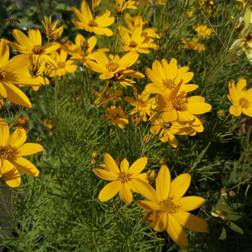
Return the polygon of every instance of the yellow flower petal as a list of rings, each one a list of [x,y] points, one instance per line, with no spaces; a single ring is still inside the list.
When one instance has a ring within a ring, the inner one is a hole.
[[[120,171],[115,161],[111,156],[110,154],[106,153],[105,152],[104,158],[105,168],[110,171],[116,175],[117,175],[121,172]]]
[[[0,146],[5,146],[7,143],[9,136],[9,129],[8,125],[4,122],[0,124]]]
[[[203,205],[203,204],[205,201],[205,199],[201,197],[195,196],[187,196],[182,198],[176,203],[181,206],[181,208],[185,211],[191,211],[196,209]]]
[[[9,145],[14,148],[18,148],[25,143],[25,142],[27,138],[26,131],[22,128],[17,128],[10,136],[8,140],[8,145]]]
[[[229,109],[229,113],[232,115],[236,116],[240,116],[242,112],[242,110],[240,106],[235,106],[231,105]]]
[[[95,168],[92,170],[95,174],[95,175],[102,179],[109,181],[112,181],[117,180],[118,176],[117,176],[113,173],[112,172],[105,169]]]
[[[104,186],[102,190],[101,190],[99,194],[98,199],[103,202],[107,201],[114,197],[119,191],[121,187],[121,183],[118,181],[115,181],[111,182]]]
[[[34,164],[29,161],[26,159],[21,157],[17,157],[14,162],[13,160],[12,162],[19,170],[23,171],[26,175],[35,177],[39,176],[39,171]]]
[[[120,67],[125,68],[127,68],[133,65],[137,60],[139,56],[139,54],[135,52],[130,52],[126,54],[119,60],[118,65],[119,63]]]
[[[171,184],[170,193],[170,197],[173,198],[173,201],[176,201],[180,199],[185,193],[189,187],[191,182],[191,177],[189,174],[185,173],[178,176],[173,180],[172,180]]]
[[[153,222],[153,226],[152,226],[154,230],[158,232],[162,232],[166,230],[168,225],[168,216],[167,212],[160,212],[158,213],[158,217],[155,222],[154,224]]]
[[[132,178],[130,181],[129,185],[131,189],[135,192],[139,193],[140,194],[146,198],[150,198],[149,195],[151,195],[151,198],[155,198],[155,192],[151,186],[145,181],[140,180],[138,179]]]
[[[25,144],[21,146],[18,150],[18,156],[23,156],[32,155],[39,152],[43,151],[44,149],[42,145],[34,143],[25,143]]]
[[[172,214],[172,215],[180,225],[194,232],[208,232],[208,225],[206,221],[194,215],[187,212],[179,212]]]
[[[138,159],[130,166],[130,167],[128,171],[128,173],[135,175],[141,173],[145,167],[147,163],[148,160],[147,157],[143,157]]]
[[[9,85],[5,85],[5,86],[7,93],[7,99],[12,102],[16,104],[22,105],[22,106],[30,108],[32,107],[32,105],[29,99],[23,91],[14,85],[10,83],[7,84]]]
[[[133,196],[129,186],[127,183],[122,183],[121,186],[119,193],[119,195],[122,201],[127,204],[131,203],[133,199]]]
[[[188,247],[188,241],[186,236],[184,232],[182,227],[181,226],[172,215],[168,215],[168,226],[166,231],[173,241],[177,244],[182,248],[184,248]]]
[[[29,29],[28,32],[28,36],[33,45],[34,45],[38,46],[42,44],[42,39],[40,31],[37,29]]]
[[[21,177],[19,171],[16,169],[12,169],[12,170],[8,172],[3,175],[3,179],[4,179],[6,184],[10,187],[18,187],[21,183]]]
[[[145,200],[142,200],[138,201],[139,208],[140,207],[146,210],[147,211],[159,211],[160,209],[160,205],[152,201]]]
[[[8,62],[9,58],[9,48],[6,41],[2,39],[0,41],[0,60],[1,58],[0,64],[0,68],[6,64]]]
[[[9,172],[10,171],[14,168],[13,164],[7,160],[2,160],[1,159],[2,163],[0,167],[1,168],[0,173],[4,174],[5,173]]]
[[[31,41],[24,33],[17,29],[14,29],[12,32],[13,35],[15,39],[18,43],[24,47],[30,47],[28,48],[32,49],[34,45],[31,42]]]
[[[127,172],[129,168],[129,163],[125,158],[121,161],[120,166],[121,173],[122,172],[127,173]]]
[[[160,169],[156,178],[156,189],[157,195],[160,201],[166,200],[168,198],[170,190],[170,186],[171,178],[169,170],[167,166],[166,165],[162,165]]]

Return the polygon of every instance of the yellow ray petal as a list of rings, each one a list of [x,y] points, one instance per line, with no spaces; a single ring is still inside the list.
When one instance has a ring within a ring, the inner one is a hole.
[[[162,232],[166,230],[167,229],[168,221],[167,223],[168,219],[168,215],[167,212],[160,212],[158,213],[158,217],[155,222],[154,224],[153,222],[153,229],[158,232]]]
[[[121,161],[120,166],[121,173],[122,172],[127,173],[127,172],[129,168],[129,163],[125,158]]]
[[[188,247],[188,241],[186,236],[181,226],[172,215],[168,215],[168,226],[166,231],[173,241],[177,244],[182,248],[184,248]]]
[[[137,60],[139,56],[139,54],[135,52],[130,52],[126,54],[119,60],[118,64],[119,62],[120,67],[125,68],[127,68],[133,65]]]
[[[171,178],[169,170],[167,166],[166,165],[162,165],[160,169],[156,178],[156,189],[157,195],[160,201],[166,200],[168,198],[170,191],[170,186]]]
[[[146,165],[148,160],[147,157],[143,157],[138,159],[130,166],[130,167],[128,171],[128,173],[136,175],[137,174],[141,173],[143,169],[144,169]]]
[[[26,143],[22,145],[18,150],[18,156],[25,156],[32,155],[39,152],[43,151],[44,149],[42,145],[34,143]]]
[[[109,181],[112,181],[117,180],[118,176],[117,176],[113,173],[112,172],[105,169],[95,168],[92,170],[95,174],[95,175],[102,179]]]
[[[121,183],[117,181],[112,181],[114,182],[111,182],[104,186],[102,190],[101,190],[99,194],[98,199],[103,202],[107,201],[114,197],[119,191],[121,187]]]
[[[2,39],[0,41],[0,60],[1,58],[0,64],[0,68],[6,64],[8,62],[9,58],[9,48],[6,41]]]
[[[178,176],[173,180],[172,180],[171,184],[170,193],[170,197],[173,198],[173,201],[176,201],[180,199],[185,193],[189,187],[191,182],[191,177],[189,174],[185,173]]]
[[[0,146],[4,146],[8,144],[7,143],[9,138],[9,128],[7,124],[7,123],[4,122],[0,124]]]
[[[139,206],[147,211],[159,211],[160,209],[160,205],[152,201],[146,200],[142,200],[138,201],[138,204]]]
[[[181,226],[195,232],[208,232],[208,225],[206,221],[194,215],[187,212],[179,212],[172,214],[172,215]]]
[[[28,32],[28,36],[30,40],[33,44],[34,45],[38,45],[38,46],[42,44],[42,39],[40,31],[37,29],[29,29]]]
[[[25,130],[22,128],[17,128],[10,136],[8,140],[7,144],[14,148],[18,148],[22,145],[23,145],[27,138],[27,136]]]
[[[14,29],[12,32],[13,35],[16,41],[21,45],[26,48],[28,48],[32,49],[34,45],[33,45],[31,41],[24,33],[17,29]]]
[[[116,175],[118,175],[120,172],[119,168],[118,167],[118,166],[115,161],[111,156],[110,154],[106,153],[105,152],[104,158],[105,168],[110,171]]]
[[[122,183],[121,186],[119,193],[119,195],[122,201],[127,204],[131,203],[133,199],[133,196],[129,186],[127,183]]]
[[[18,187],[21,183],[21,177],[19,171],[16,169],[12,169],[12,170],[8,172],[3,175],[3,179],[4,179],[6,184],[10,187]]]
[[[186,211],[191,211],[196,209],[203,205],[203,204],[205,201],[205,199],[201,197],[195,196],[187,196],[182,198],[178,201],[178,205],[180,205],[183,210]]]
[[[34,164],[29,161],[26,159],[21,157],[17,157],[14,162],[13,160],[12,162],[19,170],[23,171],[26,175],[35,177],[39,176],[39,171]]]
[[[25,94],[25,93],[20,90],[19,88],[14,85],[10,83],[7,84],[9,85],[5,85],[5,86],[7,93],[7,99],[12,102],[16,104],[21,105],[25,107],[31,108],[32,106],[32,105],[29,99]]]

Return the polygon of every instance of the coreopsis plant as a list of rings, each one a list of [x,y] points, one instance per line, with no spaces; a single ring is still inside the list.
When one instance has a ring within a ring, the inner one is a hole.
[[[17,42],[11,42],[10,44],[17,52],[21,53],[21,55],[24,59],[32,57],[39,58],[43,60],[44,62],[49,64],[54,65],[54,62],[50,56],[50,54],[56,51],[60,46],[60,44],[56,42],[47,43],[43,44],[42,41],[42,37],[40,31],[37,29],[29,29],[28,32],[28,36],[26,35],[21,31],[17,29],[13,29],[12,33],[16,41]]]
[[[37,82],[34,83],[30,75],[28,70],[29,62],[28,58],[24,58],[20,55],[15,56],[9,60],[9,48],[5,40],[1,39],[0,42],[0,98],[5,99],[16,104],[21,105],[25,107],[32,107],[31,103],[29,99],[23,91],[18,87],[19,85],[34,86],[39,86],[39,83]]]
[[[206,25],[200,24],[198,24],[193,27],[193,28],[197,34],[198,37],[205,39],[210,38],[212,34],[214,31],[214,30]]]
[[[43,26],[45,31],[46,37],[50,40],[56,41],[60,39],[62,35],[64,30],[64,26],[63,25],[59,26],[59,20],[57,20],[53,22],[51,16],[47,17],[45,16],[42,21]]]
[[[60,77],[70,73],[74,73],[77,69],[77,65],[75,65],[73,60],[69,60],[67,59],[68,55],[66,51],[63,49],[61,49],[54,53],[55,54],[51,57],[54,59],[55,63],[55,67],[53,67],[49,74],[50,77],[56,77],[56,76]]]
[[[122,201],[127,204],[131,203],[133,199],[133,195],[132,192],[142,193],[144,196],[149,190],[148,181],[147,177],[147,173],[141,173],[144,169],[147,163],[147,159],[148,158],[144,157],[137,159],[131,166],[125,158],[120,162],[120,168],[110,154],[106,153],[104,156],[104,167],[100,168],[94,168],[93,171],[95,175],[102,179],[110,182],[103,187],[99,194],[98,199],[103,202],[107,201],[113,198],[117,194],[119,193],[119,196]]]
[[[135,64],[139,56],[136,52],[131,52],[127,53],[120,58],[118,55],[109,55],[109,57],[103,52],[96,52],[92,54],[92,58],[87,61],[87,65],[92,71],[100,73],[100,74],[99,78],[103,80],[108,79],[112,79],[112,78],[116,81],[117,81],[123,86],[131,85],[135,82],[127,77],[142,78],[145,76],[142,73],[129,69],[128,68]]]
[[[133,0],[115,0],[114,8],[118,14],[122,14],[125,10],[130,9],[137,9],[137,2]]]
[[[9,132],[9,128],[8,124],[3,122],[0,125],[0,175],[8,186],[12,187],[16,187],[20,185],[21,181],[21,172],[29,176],[39,176],[39,171],[35,165],[25,158],[24,157],[43,151],[43,147],[39,144],[35,143],[25,143],[27,138],[26,131],[22,128],[17,128],[11,135]]]
[[[166,231],[170,238],[182,248],[188,247],[188,240],[184,231],[185,228],[195,232],[208,232],[208,225],[204,220],[188,212],[199,208],[205,201],[202,197],[196,196],[183,196],[190,186],[191,180],[191,176],[186,173],[180,175],[171,181],[170,171],[166,165],[162,165],[155,180],[156,190],[150,186],[150,190],[145,192],[143,195],[146,199],[138,202],[139,207],[143,208],[146,214],[152,228],[157,232],[161,232]]]
[[[93,15],[87,2],[83,1],[81,5],[81,9],[79,11],[77,8],[73,7],[71,8],[74,13],[78,19],[78,21],[76,20],[72,20],[73,24],[77,27],[76,28],[84,30],[88,32],[94,33],[98,35],[112,36],[113,35],[113,31],[107,27],[111,26],[114,22],[114,17],[111,17],[110,14],[111,13],[109,10],[105,10],[104,13],[96,16]]]
[[[129,121],[127,117],[127,115],[123,109],[119,106],[118,107],[114,106],[109,106],[111,107],[107,108],[105,116],[105,119],[111,122],[112,124],[117,126],[122,129],[129,123]]]
[[[229,83],[229,93],[228,98],[232,104],[229,109],[229,113],[232,115],[237,116],[241,116],[239,115],[244,114],[250,117],[252,117],[252,88],[246,89],[247,83],[246,79],[241,79],[237,82],[236,86],[234,81],[232,79]]]

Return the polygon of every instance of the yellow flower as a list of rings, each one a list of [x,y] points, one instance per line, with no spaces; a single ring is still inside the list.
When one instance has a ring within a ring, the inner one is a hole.
[[[6,123],[5,125],[1,124],[0,127],[0,176],[2,176],[8,186],[12,187],[16,187],[20,185],[21,181],[20,171],[24,173],[29,176],[39,176],[39,170],[31,162],[24,158],[24,156],[27,156],[43,151],[43,147],[39,144],[33,143],[25,143],[27,138],[25,130],[21,128],[17,128],[10,136],[9,133],[9,127]]]
[[[97,39],[96,36],[93,36],[87,39],[85,39],[83,35],[79,34],[77,34],[75,38],[75,43],[73,43],[70,41],[66,42],[64,46],[67,52],[71,55],[72,55],[71,59],[75,60],[80,61],[85,64],[87,60],[88,59],[92,59],[92,54],[95,52],[100,51],[105,52],[110,50],[106,48],[100,48],[95,50],[95,47],[97,43]]]
[[[147,173],[141,173],[145,167],[147,163],[147,158],[143,157],[138,159],[129,167],[129,162],[124,158],[120,164],[120,169],[110,154],[106,153],[104,157],[105,168],[94,168],[93,171],[95,175],[102,179],[108,181],[112,181],[106,184],[99,194],[98,199],[103,202],[110,200],[112,198],[118,193],[121,200],[127,204],[131,203],[133,199],[132,191],[134,192],[141,193],[145,194],[149,190],[147,177]]]
[[[54,58],[56,67],[53,67],[51,71],[50,72],[50,77],[63,76],[67,74],[68,73],[73,73],[76,71],[77,67],[72,60],[67,60],[67,56],[68,56],[67,52],[65,50],[61,49],[60,51],[56,52],[54,57],[51,58]]]
[[[240,79],[237,83],[236,87],[235,84],[233,80],[232,79],[229,83],[229,93],[228,98],[231,102],[232,104],[230,108],[229,109],[230,114],[236,116],[240,116],[242,113],[250,117],[252,117],[252,88],[246,90],[247,81],[244,79]]]
[[[151,122],[152,122],[152,125],[150,129],[150,132],[155,135],[158,135],[161,142],[164,143],[168,142],[173,148],[175,148],[177,147],[177,143],[175,135],[175,132],[172,130],[171,125],[170,123],[165,122],[163,118],[161,117],[154,118],[156,117],[154,117]]]
[[[214,32],[212,28],[210,28],[206,25],[199,24],[193,27],[195,31],[196,31],[198,36],[204,38],[209,38],[212,34]]]
[[[130,105],[134,106],[130,113],[131,115],[135,115],[137,116],[139,121],[147,121],[147,117],[149,117],[154,113],[155,105],[155,98],[149,98],[149,95],[147,95],[144,93],[140,94],[142,95],[137,94],[137,97],[134,99],[130,97],[125,97],[125,99]]]
[[[132,66],[137,60],[139,56],[138,54],[134,52],[130,52],[126,54],[122,57],[121,58],[117,55],[110,55],[110,57],[107,57],[106,53],[100,52],[96,52],[92,54],[92,58],[87,61],[87,66],[93,71],[100,73],[100,74],[99,78],[104,80],[113,78],[117,81],[122,85],[125,86],[130,85],[135,82],[132,80],[126,78],[129,77],[142,78],[145,76],[139,72],[137,72],[133,70],[127,69],[128,68]]]
[[[9,48],[6,41],[0,39],[0,96],[1,100],[3,98],[8,100],[16,104],[31,108],[31,103],[29,99],[18,87],[18,85],[30,85],[28,86],[35,85],[31,83],[32,81],[28,71],[28,67],[29,63],[28,59],[24,59],[23,57],[19,55],[14,57],[9,61]]]
[[[92,0],[92,9],[93,11],[100,5],[101,1],[102,0]]]
[[[116,12],[120,14],[124,12],[127,9],[137,9],[137,2],[133,0],[115,0],[114,9],[115,7]]]
[[[44,127],[45,127],[49,130],[52,130],[54,126],[53,121],[49,119],[44,119],[42,123]]]
[[[184,231],[185,228],[195,232],[208,232],[208,225],[204,220],[188,212],[199,208],[205,201],[202,197],[194,196],[187,196],[183,197],[190,185],[191,180],[191,176],[185,173],[178,176],[172,181],[168,167],[166,165],[162,165],[156,179],[156,191],[152,186],[148,193],[142,195],[147,199],[139,201],[138,205],[145,210],[149,217],[149,220],[153,229],[158,232],[166,231],[173,241],[178,244],[182,248],[186,248],[188,245],[188,241]]]
[[[146,36],[146,33],[143,33],[143,28],[142,26],[136,27],[131,31],[126,28],[122,26],[118,26],[123,51],[127,52],[128,51],[146,54],[150,53],[150,49],[158,49],[158,45],[155,42],[153,38]]]
[[[111,106],[111,107],[107,109],[105,116],[106,119],[110,121],[113,125],[117,125],[118,127],[122,129],[126,125],[129,123],[128,118],[127,120],[127,115],[119,105],[119,107],[113,106]]]
[[[64,26],[58,26],[59,21],[57,20],[53,22],[52,23],[52,18],[51,16],[49,17],[44,17],[42,22],[45,32],[46,35],[48,39],[57,40],[62,36],[64,30]]]
[[[21,53],[24,58],[30,58],[31,56],[36,58],[40,58],[45,62],[54,65],[53,61],[49,55],[50,54],[55,51],[60,47],[60,44],[56,42],[48,43],[42,45],[42,37],[40,31],[37,29],[29,29],[28,32],[28,36],[27,36],[22,32],[20,30],[14,29],[12,33],[17,42],[18,43],[12,41],[11,46],[19,52]]]
[[[202,43],[198,41],[198,38],[195,38],[195,37],[191,39],[188,38],[182,39],[182,47],[186,49],[189,49],[195,51],[199,53],[204,52],[206,50],[206,46]]]
[[[72,10],[76,16],[79,20],[79,21],[74,20],[72,21],[75,26],[79,29],[81,29],[94,33],[98,35],[112,36],[113,35],[113,31],[107,27],[113,24],[114,22],[114,17],[110,17],[110,12],[109,10],[105,10],[103,14],[96,17],[94,17],[91,11],[87,2],[83,1],[81,5],[81,10],[76,9],[78,8],[72,7]]]
[[[198,85],[189,83],[192,79],[194,75],[193,72],[190,72],[188,66],[178,67],[177,64],[177,59],[172,58],[169,63],[164,59],[160,61],[156,60],[152,63],[152,69],[148,68],[146,69],[146,73],[147,77],[151,80],[152,84],[147,84],[145,88],[145,92],[150,93],[157,93],[162,94],[168,90],[172,91],[175,88],[179,88],[179,92],[190,92],[196,90],[198,87]]]

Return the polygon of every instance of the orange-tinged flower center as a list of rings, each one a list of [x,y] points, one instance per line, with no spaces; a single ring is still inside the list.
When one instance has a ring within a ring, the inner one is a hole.
[[[176,96],[172,102],[172,104],[175,110],[180,111],[185,111],[186,109],[186,98],[184,97],[177,96],[177,98]]]
[[[163,80],[163,85],[168,88],[171,89],[171,88],[175,88],[176,86],[177,85],[173,82],[175,81],[173,81],[169,79],[170,80]]]
[[[164,211],[169,213],[173,213],[177,212],[177,210],[178,206],[174,204],[170,198],[167,198],[169,199],[160,202],[161,211]]]
[[[122,183],[126,183],[130,181],[131,174],[128,174],[124,172],[121,172],[118,176],[118,180]]]
[[[110,62],[106,65],[107,70],[110,72],[114,72],[115,71],[119,68],[119,64],[112,61]]]
[[[37,45],[33,47],[33,53],[38,55],[43,53],[43,48],[39,45]]]
[[[58,68],[64,68],[66,64],[64,63],[66,62],[58,62]]]
[[[13,157],[15,157],[17,153],[16,149],[13,148],[9,146],[0,146],[0,160],[7,159],[13,159]]]
[[[92,20],[87,24],[92,27],[97,27],[99,25],[93,20]]]
[[[6,72],[1,69],[0,70],[0,80],[3,80],[6,76]]]
[[[134,48],[137,47],[137,43],[135,41],[131,41],[129,45],[129,46]]]
[[[243,108],[247,109],[249,106],[249,101],[245,98],[241,98],[239,101],[239,105]]]

